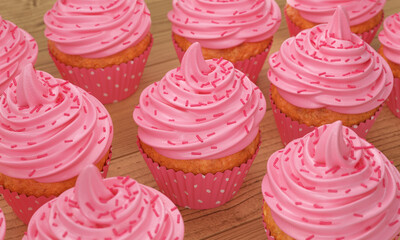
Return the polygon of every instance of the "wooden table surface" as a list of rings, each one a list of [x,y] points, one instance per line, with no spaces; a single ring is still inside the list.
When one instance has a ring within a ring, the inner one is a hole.
[[[183,216],[185,227],[185,239],[266,239],[261,216],[262,197],[261,190],[261,182],[266,170],[266,163],[270,155],[283,147],[272,115],[271,106],[269,106],[260,127],[262,132],[262,142],[260,150],[240,190],[233,200],[218,208],[207,210],[194,210],[179,208]],[[146,0],[151,13],[152,23],[151,31],[154,37],[154,44],[150,55],[137,92],[127,99],[118,103],[106,105],[111,115],[114,125],[115,132],[113,144],[113,154],[108,176],[129,176],[146,185],[157,188],[156,183],[147,167],[138,150],[136,143],[137,127],[132,118],[133,109],[137,104],[141,91],[150,84],[161,79],[168,70],[179,67],[179,62],[176,56],[171,39],[170,24],[165,14],[172,8],[171,0]],[[45,71],[56,77],[61,77],[48,54],[46,39],[43,33],[45,27],[43,21],[43,14],[54,5],[55,0],[16,0],[12,1],[0,0],[0,15],[5,19],[13,22],[30,33],[37,41],[39,48],[39,53],[35,68]],[[400,170],[400,121],[385,106],[366,139],[373,144],[385,154]],[[21,239],[27,227],[16,216],[4,200],[0,196],[0,207],[5,213],[7,228],[6,239]],[[289,37],[284,17],[280,27],[274,38],[271,53],[277,51],[284,40]],[[266,62],[256,84],[263,90],[264,96],[268,96],[268,88],[269,84],[266,74],[269,67]],[[400,11],[400,0],[387,0],[384,10],[386,17]],[[376,36],[371,45],[376,49],[380,46]],[[286,0],[277,0],[282,10]]]

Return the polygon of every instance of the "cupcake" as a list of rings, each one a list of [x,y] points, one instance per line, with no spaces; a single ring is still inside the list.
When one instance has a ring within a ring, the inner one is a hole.
[[[385,19],[383,27],[383,31],[381,31],[379,35],[379,39],[381,43],[381,48],[380,46],[379,52],[388,63],[393,73],[394,79],[394,83],[393,90],[388,99],[387,104],[390,110],[394,113],[396,117],[400,118],[400,101],[397,99],[400,95],[400,85],[399,81],[400,75],[400,39],[398,35],[398,31],[400,31],[400,17],[399,13],[395,13],[397,14],[392,15]]]
[[[111,119],[106,109],[98,100],[81,89],[61,79],[53,78],[50,74],[40,71],[35,71],[29,63],[4,92],[0,99],[0,192],[20,219],[27,223],[36,208],[45,202],[59,195],[65,190],[74,186],[76,179],[81,169],[90,164],[95,164],[101,170],[107,171],[111,150],[111,143],[113,136],[113,127]]]
[[[0,95],[9,85],[11,80],[17,76],[22,70],[25,65],[29,63],[35,64],[38,53],[38,48],[37,44],[35,40],[32,36],[22,29],[18,28],[15,24],[9,21],[5,20],[0,16],[0,76]]]
[[[152,46],[152,36],[150,30],[151,21],[149,10],[143,0],[96,1],[86,0],[81,1],[73,0],[57,0],[52,9],[45,14],[44,21],[46,26],[45,35],[48,39],[49,52],[63,78],[90,92],[104,104],[120,101],[130,96],[136,91]]]
[[[400,231],[400,174],[394,165],[377,149],[354,132],[337,121],[332,124],[322,126],[302,138],[292,141],[283,149],[272,154],[268,161],[267,172],[262,182],[263,203],[263,218],[266,230],[276,240],[289,239],[396,239]]]
[[[303,31],[295,37],[287,39],[281,46],[280,50],[272,55],[269,60],[270,67],[268,77],[270,82],[271,100],[275,118],[283,143],[286,144],[292,140],[302,136],[319,126],[341,120],[345,126],[352,127],[361,137],[365,138],[377,115],[381,106],[391,92],[393,85],[393,78],[390,68],[384,59],[370,46],[350,31],[348,19],[345,11],[339,6],[329,23],[317,26]]]
[[[0,240],[3,240],[5,236],[6,228],[6,221],[4,215],[4,214],[0,208]]]
[[[75,187],[64,192],[57,198],[42,206],[34,215],[29,223],[27,232],[22,240],[45,239],[160,239],[182,240],[184,236],[184,226],[182,217],[178,209],[166,196],[154,189],[141,184],[128,177],[115,177],[103,179],[95,166],[89,165],[83,169],[78,178]]]
[[[202,47],[202,52],[205,59],[222,58],[232,62],[236,68],[243,72],[255,83],[270,49],[274,34],[279,27],[281,20],[281,14],[278,4],[273,0],[266,0],[256,1],[252,0],[230,1],[210,1],[188,0],[173,0],[173,8],[168,14],[168,18],[172,23],[172,38],[178,56],[180,61],[191,44],[198,41]]]
[[[284,9],[284,13],[288,27],[290,35],[294,36],[304,29],[308,29],[320,24],[327,23],[330,19],[339,4],[345,9],[346,9],[349,15],[349,22],[351,29],[351,31],[359,36],[368,43],[371,43],[381,24],[384,18],[383,7],[387,0],[342,0],[336,1],[322,0],[318,1],[296,0],[287,0],[287,3]]]
[[[195,209],[206,209],[220,206],[231,199],[238,191],[256,155],[260,141],[259,125],[266,111],[266,103],[262,92],[247,78],[245,74],[234,68],[232,63],[226,60],[221,59],[204,60],[201,54],[201,48],[199,42],[190,46],[183,58],[181,66],[168,72],[161,80],[150,85],[141,93],[139,104],[133,112],[133,119],[138,125],[138,146],[159,187],[175,204]]]

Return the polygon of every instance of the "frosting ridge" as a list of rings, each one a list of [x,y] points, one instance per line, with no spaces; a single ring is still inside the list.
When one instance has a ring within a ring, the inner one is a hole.
[[[272,37],[279,27],[281,19],[281,13],[279,7],[275,1],[271,0],[261,0],[257,1],[247,0],[228,1],[198,0],[173,0],[173,8],[168,14],[168,18],[172,23],[172,31],[176,34],[184,37],[191,42],[199,42],[202,47],[213,49],[223,49],[237,46],[245,42],[256,42],[265,40]]]
[[[235,69],[231,62],[221,59],[204,60],[201,55],[200,44],[194,43],[187,51],[183,59],[181,66],[168,72],[161,80],[150,85],[141,93],[139,104],[133,112],[133,117],[138,126],[138,135],[141,140],[152,147],[159,153],[167,157],[178,159],[215,159],[233,154],[243,149],[251,143],[259,132],[259,125],[266,111],[266,103],[262,92],[241,72]]]
[[[308,0],[287,0],[287,4],[288,4],[298,10],[303,18],[311,22],[318,23],[326,23],[330,20],[338,5],[342,5],[342,6],[348,13],[351,26],[357,25],[367,21],[374,16],[383,9],[386,0],[337,0],[333,1],[325,0],[318,1]]]
[[[335,237],[343,239],[394,239],[400,230],[400,217],[398,213],[400,202],[397,197],[400,193],[400,175],[398,171],[382,153],[356,134],[350,129],[342,126],[341,122],[335,122],[318,128],[300,139],[296,139],[287,145],[285,149],[276,152],[268,159],[267,172],[262,183],[262,190],[264,198],[271,210],[271,214],[279,227],[287,234],[298,239],[331,239]],[[312,152],[327,150],[332,147],[338,151],[330,151],[333,155],[325,154],[326,159],[316,157]],[[334,142],[340,143],[340,147],[328,145]]]
[[[102,179],[98,169],[92,165],[85,168],[79,176],[75,187],[66,191],[57,198],[41,207],[34,215],[30,222],[24,239],[61,239],[66,238],[75,239],[79,238],[86,239],[90,238],[113,239],[183,239],[184,228],[183,220],[177,207],[166,197],[156,190],[143,185],[128,177],[117,177]]]
[[[328,24],[322,24],[310,29],[306,29],[297,35],[284,41],[279,51],[271,55],[269,59],[270,68],[268,72],[268,77],[271,83],[277,87],[280,95],[293,105],[304,108],[324,108],[341,113],[354,114],[366,112],[380,106],[389,95],[393,87],[393,77],[389,66],[375,50],[356,35],[349,33],[346,14],[340,6]]]
[[[7,88],[11,80],[17,76],[21,72],[23,67],[28,63],[35,64],[38,53],[38,48],[37,44],[35,40],[32,36],[22,29],[17,27],[15,24],[9,21],[5,20],[0,16],[0,46],[2,46],[0,49],[0,94]]]
[[[99,101],[81,89],[63,80],[55,78],[49,74],[41,71],[35,71],[31,64],[27,64],[23,71],[10,85],[0,97],[0,166],[1,172],[11,177],[23,179],[33,179],[39,182],[56,182],[66,180],[76,176],[83,167],[89,164],[96,163],[109,151],[113,135],[113,127],[111,119],[107,111]]]
[[[391,61],[397,64],[400,64],[400,39],[398,36],[398,32],[400,29],[400,17],[399,13],[396,13],[386,18],[383,24],[383,31],[381,31],[379,35],[379,39],[381,43],[383,46],[383,52],[385,56],[386,57]]]
[[[44,17],[44,21],[46,25],[45,34],[47,38],[55,43],[57,48],[62,52],[72,55],[78,55],[87,58],[99,58],[109,56],[119,52],[137,44],[146,36],[150,29],[151,22],[150,13],[147,6],[143,0],[121,0],[107,1],[103,0],[99,1],[83,0],[85,1],[69,0],[62,1],[57,0],[52,9],[47,12]]]

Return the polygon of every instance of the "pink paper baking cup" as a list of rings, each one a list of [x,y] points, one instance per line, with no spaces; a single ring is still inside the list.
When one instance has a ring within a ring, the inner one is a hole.
[[[58,60],[49,52],[50,56],[51,56],[63,79],[64,79],[86,90],[94,96],[104,104],[118,102],[132,95],[137,89],[153,43],[153,37],[151,40],[149,47],[139,56],[128,62],[104,68],[99,68],[93,69],[73,67],[66,65]]]
[[[270,94],[270,100],[272,107],[273,113],[278,130],[283,144],[286,145],[293,140],[302,137],[313,130],[317,127],[309,126],[305,125],[293,120],[280,111],[277,107],[272,99]],[[354,125],[350,127],[353,131],[357,133],[359,137],[365,138],[369,130],[372,126],[381,111],[382,105],[377,112],[369,119],[357,125]]]
[[[273,41],[271,41],[270,45],[267,47],[265,51],[244,61],[239,61],[234,63],[234,67],[247,75],[252,82],[256,83],[260,72],[262,68],[270,50]],[[174,39],[172,39],[174,47],[178,57],[180,63],[185,53],[178,45]]]
[[[393,114],[398,118],[400,118],[400,103],[399,99],[400,95],[400,79],[398,78],[394,78],[393,85],[393,89],[387,100],[387,105]]]
[[[384,18],[383,17],[379,24],[372,29],[366,32],[360,33],[362,34],[357,34],[359,37],[363,39],[366,43],[370,44],[375,36],[378,30],[382,23]],[[284,13],[290,36],[295,36],[303,30],[291,21],[291,20],[286,13],[286,9],[285,7]]]
[[[181,171],[175,171],[159,165],[147,156],[143,151],[138,140],[137,143],[140,151],[159,187],[161,191],[177,205],[180,206],[193,209],[209,209],[221,206],[233,198],[234,196],[239,190],[258,152],[259,146],[251,159],[235,168],[214,174],[209,173],[205,175],[201,174],[185,173]]]
[[[38,209],[44,204],[53,199],[57,196],[44,197],[46,196],[37,197],[33,196],[28,196],[24,194],[20,194],[16,192],[13,192],[9,190],[4,188],[0,184],[0,194],[2,194],[4,199],[13,210],[17,217],[23,221],[23,223],[28,224],[32,216],[36,211]],[[100,172],[103,178],[106,178],[112,153],[111,148],[109,154],[109,155],[104,166],[101,172]]]

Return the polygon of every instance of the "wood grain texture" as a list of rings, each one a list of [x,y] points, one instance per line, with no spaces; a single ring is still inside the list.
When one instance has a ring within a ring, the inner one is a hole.
[[[269,156],[275,151],[283,148],[272,114],[271,107],[269,106],[261,125],[262,139],[262,145],[253,165],[241,189],[234,199],[223,206],[209,210],[193,210],[180,208],[185,224],[185,239],[265,239],[265,234],[262,223],[261,212],[262,203],[261,182],[266,170],[266,163]],[[152,24],[151,31],[154,37],[154,44],[139,87],[136,93],[122,102],[106,106],[112,117],[115,128],[115,134],[113,144],[113,156],[108,176],[129,176],[144,184],[157,188],[156,184],[140,154],[136,145],[137,126],[132,119],[132,112],[138,101],[140,93],[146,86],[161,79],[167,71],[179,65],[171,40],[170,24],[166,17],[167,12],[172,8],[171,0],[146,0],[152,16]],[[5,19],[13,22],[30,33],[37,40],[39,47],[39,54],[35,68],[48,72],[56,77],[61,77],[48,54],[46,40],[43,33],[44,29],[43,15],[54,4],[55,0],[16,0],[12,1],[0,0],[0,15]],[[399,169],[400,163],[400,121],[385,107],[369,134],[367,139],[385,154]],[[27,227],[18,219],[4,200],[0,196],[0,208],[5,212],[7,227],[6,239],[21,239]],[[277,51],[284,40],[289,36],[284,18],[280,27],[274,38],[271,52]],[[257,83],[266,97],[269,85],[266,75],[269,66],[266,62]],[[385,17],[400,11],[400,0],[387,0],[385,7]],[[380,46],[376,37],[371,45],[376,49]],[[279,7],[283,8],[286,0],[277,0]]]

